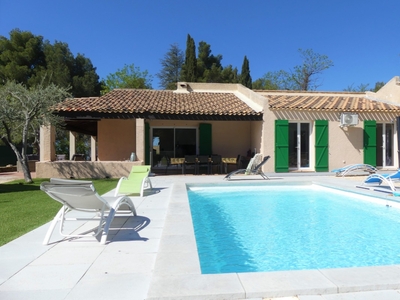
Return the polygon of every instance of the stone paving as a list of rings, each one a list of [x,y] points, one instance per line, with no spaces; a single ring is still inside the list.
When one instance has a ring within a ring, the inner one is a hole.
[[[152,176],[153,191],[142,198],[132,197],[138,213],[138,217],[118,217],[113,224],[107,245],[102,245],[94,238],[58,241],[62,238],[56,234],[52,238],[53,243],[47,246],[41,244],[49,224],[40,227],[0,248],[0,299],[42,300],[111,299],[265,299],[303,300],[400,299],[400,266],[281,272],[201,275],[185,187],[186,183],[225,182],[220,175],[203,176]],[[355,185],[363,181],[355,178],[338,178],[328,174],[291,174],[283,177],[284,182],[307,181],[330,185],[385,199],[380,193],[356,189]],[[256,179],[251,181],[270,185],[273,181],[265,181]],[[86,229],[89,225],[82,222],[80,230]]]

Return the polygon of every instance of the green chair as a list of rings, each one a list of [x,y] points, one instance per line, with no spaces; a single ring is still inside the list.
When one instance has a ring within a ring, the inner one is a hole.
[[[128,177],[122,177],[118,182],[115,192],[115,196],[120,194],[125,195],[140,195],[140,197],[143,197],[143,193],[145,189],[152,189],[152,185],[149,176],[148,178],[151,169],[150,165],[136,165],[132,167],[132,168],[130,173]]]

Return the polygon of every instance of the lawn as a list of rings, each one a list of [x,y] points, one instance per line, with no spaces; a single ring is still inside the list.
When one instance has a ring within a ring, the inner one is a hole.
[[[40,184],[44,181],[48,181],[48,179],[34,179],[34,183],[30,184],[25,183],[22,179],[0,184],[0,246],[5,244],[34,229],[52,220],[62,205],[53,200],[46,194],[40,190]],[[118,179],[99,179],[97,180],[92,180],[96,189],[100,195],[105,193],[116,187]]]

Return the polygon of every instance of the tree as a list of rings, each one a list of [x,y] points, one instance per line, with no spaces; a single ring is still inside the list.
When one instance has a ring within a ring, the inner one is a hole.
[[[327,56],[316,53],[311,49],[305,49],[307,50],[298,49],[303,61],[302,65],[296,66],[295,65],[294,70],[291,74],[290,78],[295,84],[295,90],[305,90],[303,91],[312,90],[316,90],[320,85],[318,75],[333,65],[333,63]]]
[[[29,86],[34,86],[41,83],[44,77],[46,78],[47,84],[51,82],[55,84],[65,88],[72,87],[71,73],[74,63],[74,57],[66,43],[59,42],[55,42],[54,45],[51,44],[46,40],[43,45],[43,51],[45,59],[45,63],[39,67],[35,75],[37,76],[29,82]]]
[[[374,88],[368,90],[369,84],[362,84],[362,82],[359,86],[355,87],[354,88],[354,84],[352,84],[346,88],[345,87],[344,91],[355,92],[365,92],[367,91],[376,92],[386,84],[383,82],[376,82]]]
[[[73,66],[71,71],[72,85],[71,94],[75,97],[85,97],[96,96],[100,95],[102,84],[99,80],[99,77],[96,72],[96,69],[93,65],[90,59],[86,58],[83,54],[78,53],[75,58]]]
[[[371,89],[371,91],[376,92],[382,88],[385,84],[385,82],[376,82],[374,87],[375,88]]]
[[[244,56],[244,60],[242,66],[241,74],[240,75],[240,83],[245,86],[251,89],[252,87],[252,79],[250,73],[249,61],[247,58],[247,56]]]
[[[45,58],[43,50],[43,36],[35,36],[31,33],[26,31],[22,32],[16,29],[10,32],[10,40],[3,36],[0,36],[0,85],[5,84],[7,80],[14,80],[29,86],[31,81],[36,80],[36,72],[40,69],[44,68],[45,62]]]
[[[198,47],[198,53],[196,69],[197,71],[197,82],[221,82],[221,77],[222,67],[221,65],[222,55],[215,56],[211,54],[211,46],[205,42],[201,41]]]
[[[232,65],[228,65],[222,69],[221,74],[222,83],[238,83],[238,77],[239,79],[238,71],[236,67],[234,69]]]
[[[187,39],[186,49],[185,56],[185,61],[183,66],[182,67],[182,76],[181,74],[182,81],[192,82],[196,82],[197,76],[197,72],[196,68],[197,64],[195,49],[195,43],[193,38],[188,34]]]
[[[237,68],[233,68],[231,64],[223,68],[221,62],[223,57],[219,54],[213,56],[210,45],[203,41],[200,42],[198,48],[198,55],[196,59],[195,43],[192,37],[188,34],[185,56],[185,61],[182,67],[180,81],[197,82],[228,83],[239,83],[239,77]],[[250,69],[248,68],[248,74],[250,77]]]
[[[294,89],[294,84],[290,80],[290,75],[287,71],[279,70],[281,71],[268,72],[261,78],[260,78],[253,82],[252,88],[254,89],[271,90],[290,90]]]
[[[360,84],[359,86],[355,87],[354,88],[354,84],[351,84],[351,85],[344,89],[343,91],[352,92],[366,92],[368,89],[369,84]]]
[[[259,82],[257,79],[257,85],[261,86],[265,85],[264,89],[294,90],[316,90],[320,85],[318,76],[325,70],[334,65],[333,63],[327,56],[316,53],[311,49],[304,50],[298,49],[303,61],[301,65],[296,66],[290,71],[286,71],[282,70],[274,72],[268,72]]]
[[[100,85],[99,78],[94,67],[89,59],[80,54],[75,57],[71,52],[67,44],[62,42],[56,42],[52,44],[41,36],[35,36],[31,32],[15,29],[10,32],[10,39],[0,35],[0,86],[9,80],[24,84],[28,88],[40,84],[44,85],[52,83],[65,88],[69,88],[72,95],[76,97],[81,97],[96,96],[100,95]]]
[[[177,44],[171,44],[169,51],[165,54],[163,59],[161,61],[162,70],[156,75],[160,80],[160,86],[167,90],[176,89],[176,83],[179,81],[180,75],[184,61],[184,56],[183,51],[179,48]]]
[[[26,183],[31,183],[32,181],[28,163],[27,153],[28,141],[36,131],[30,129],[36,128],[42,125],[56,124],[58,120],[51,112],[49,108],[53,105],[66,99],[70,95],[65,88],[59,87],[52,83],[47,85],[39,84],[34,87],[28,88],[25,85],[11,81],[7,81],[3,86],[0,86],[0,139],[13,150],[22,169]],[[20,144],[21,150],[17,149]]]
[[[102,95],[116,88],[121,88],[144,89],[151,89],[152,76],[148,72],[147,70],[141,71],[139,67],[135,67],[133,63],[130,65],[125,65],[122,69],[118,69],[115,73],[112,73],[107,76],[102,91]]]

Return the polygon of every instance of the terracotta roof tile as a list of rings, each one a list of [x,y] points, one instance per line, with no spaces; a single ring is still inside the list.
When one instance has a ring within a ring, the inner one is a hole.
[[[83,113],[121,114],[141,114],[146,113],[164,115],[170,114],[186,116],[200,115],[215,116],[261,116],[263,112],[256,112],[237,97],[234,93],[202,92],[178,93],[172,91],[125,89],[116,89],[101,97],[80,98],[68,99],[54,107],[54,111],[66,113],[72,112]],[[343,93],[339,92],[333,93],[315,92],[273,91],[257,91],[268,99],[269,109],[274,110],[295,110],[318,111],[349,111],[358,112],[363,111],[400,112],[400,106],[373,100],[366,98],[365,93]]]
[[[252,109],[232,93],[195,92],[185,93],[174,93],[173,91],[122,89],[116,89],[100,97],[80,98],[68,99],[59,104],[54,107],[54,112],[80,112],[115,113],[143,113],[145,112],[157,114],[210,115],[236,115],[247,116],[251,115],[260,116],[263,112],[257,112]]]
[[[352,111],[357,112],[364,111],[368,112],[372,111],[391,112],[400,112],[400,106],[396,106],[396,105],[373,100],[366,98],[364,94],[361,93],[357,95],[336,95],[332,94],[324,96],[325,95],[311,95],[307,94],[301,95],[286,94],[282,93],[278,94],[271,94],[263,93],[269,100],[269,106],[271,110],[292,110],[290,109],[313,111],[313,110],[332,111]]]

